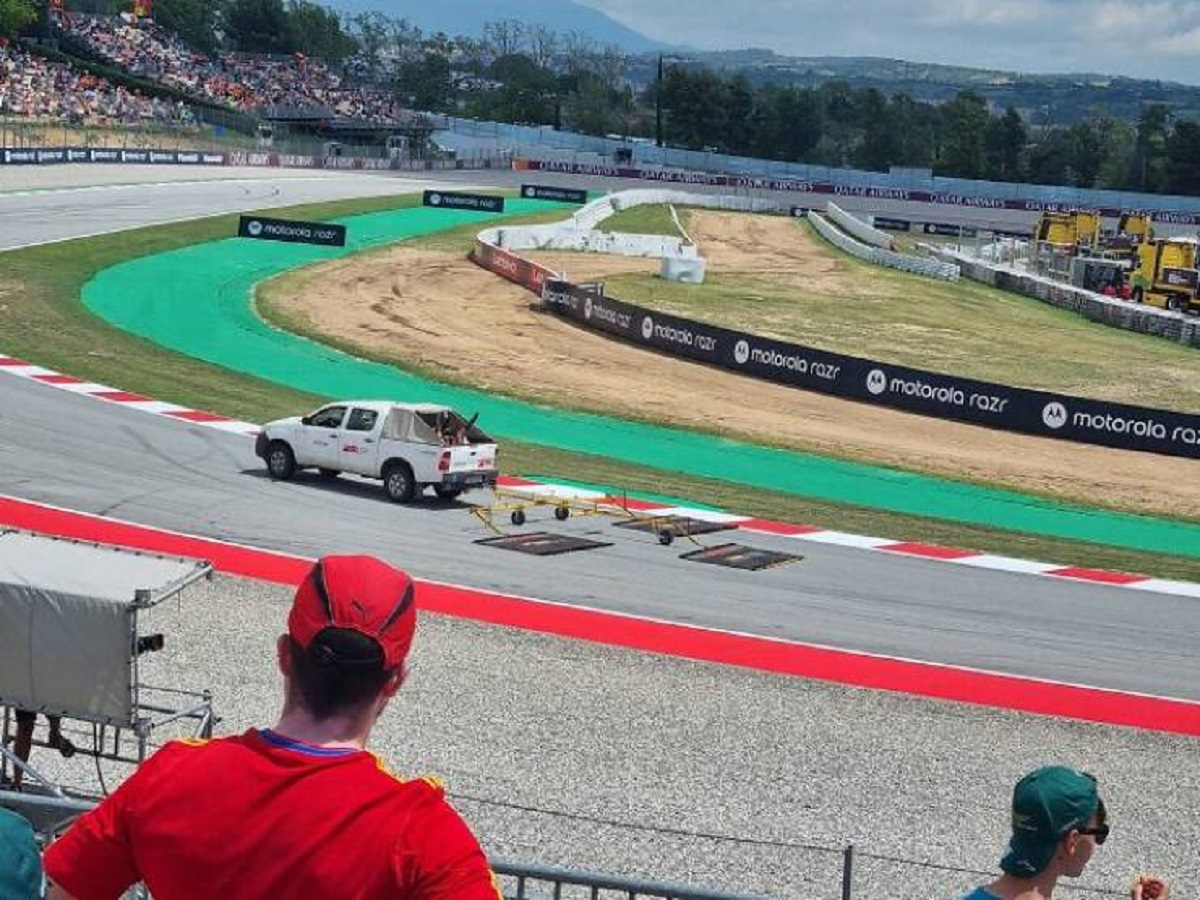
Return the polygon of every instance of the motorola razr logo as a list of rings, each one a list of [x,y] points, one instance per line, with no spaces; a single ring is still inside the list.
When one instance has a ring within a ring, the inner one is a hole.
[[[743,340],[738,340],[734,349],[734,356],[735,362],[739,365],[744,365],[748,360],[750,356],[750,347],[747,341]]]
[[[870,394],[877,396],[884,393],[887,389],[887,378],[885,373],[880,369],[873,369],[868,374],[866,381],[866,386]]]
[[[584,315],[585,319],[591,319],[593,312],[593,299],[589,296],[585,298],[584,307]]]
[[[649,316],[645,316],[642,321],[641,332],[644,339],[649,340],[653,337],[654,331],[654,324],[653,319]]]
[[[429,195],[429,205],[436,206],[441,204],[442,198],[439,193],[434,192]]]
[[[247,230],[251,236],[257,237],[261,235],[263,231],[263,226],[261,222],[257,220],[253,220],[247,225]]]
[[[1054,430],[1060,429],[1067,423],[1068,415],[1066,408],[1062,403],[1055,401],[1045,405],[1042,412],[1042,420],[1047,427]]]
[[[531,198],[536,195],[536,188],[533,186],[526,186],[525,191],[525,196]]]

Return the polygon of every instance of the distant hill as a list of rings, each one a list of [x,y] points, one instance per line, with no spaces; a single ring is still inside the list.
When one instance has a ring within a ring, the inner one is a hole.
[[[425,0],[323,0],[324,5],[341,12],[353,14],[368,11],[380,12],[394,18],[403,18],[427,33],[443,32],[452,36],[481,37],[485,22],[512,19],[543,26],[562,33],[575,32],[585,35],[601,45],[617,45],[628,53],[644,53],[659,50],[665,46],[623,25],[601,12],[568,0],[442,0],[436,3]]]
[[[785,57],[764,49],[696,53],[681,54],[681,64],[704,66],[726,75],[743,74],[754,83],[778,83],[810,87],[838,78],[857,88],[874,87],[887,95],[905,93],[917,100],[936,102],[952,99],[958,92],[969,89],[979,92],[998,111],[1012,105],[1032,124],[1071,124],[1098,114],[1136,122],[1144,105],[1155,103],[1167,104],[1177,118],[1200,119],[1200,87],[1176,83],[1094,74],[1029,74],[867,57]],[[653,80],[657,57],[640,59],[629,74],[633,81],[646,84]]]

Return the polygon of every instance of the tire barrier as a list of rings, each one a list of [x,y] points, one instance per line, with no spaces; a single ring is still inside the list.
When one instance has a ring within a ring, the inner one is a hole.
[[[552,314],[640,346],[777,383],[938,418],[1068,441],[1182,457],[1200,458],[1200,416],[1032,390],[955,377],[834,353],[727,329],[644,308],[605,295],[602,287],[546,278],[542,292],[542,307]]]

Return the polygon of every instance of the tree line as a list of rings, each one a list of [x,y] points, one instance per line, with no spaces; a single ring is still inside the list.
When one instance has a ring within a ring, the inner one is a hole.
[[[1098,115],[1069,126],[1032,126],[1013,108],[995,112],[981,95],[967,90],[939,105],[834,80],[812,87],[752,82],[743,75],[724,75],[693,65],[669,61],[660,77],[636,92],[626,78],[630,61],[618,48],[601,46],[580,33],[563,34],[512,20],[488,22],[479,38],[424,33],[409,22],[375,12],[343,17],[312,0],[155,0],[154,20],[197,49],[304,55],[325,60],[356,81],[371,83],[391,92],[407,107],[502,122],[552,126],[590,134],[662,139],[669,146],[786,161],[881,171],[894,167],[928,168],[938,175],[987,180],[1200,195],[1200,127],[1194,121],[1174,119],[1166,105],[1147,105],[1136,122]],[[36,13],[34,0],[0,0],[0,35],[29,26]],[[129,8],[129,0],[67,0],[71,10],[112,14]]]
[[[768,84],[754,87],[744,76],[723,77],[705,69],[669,65],[660,84],[664,139],[670,145],[772,159],[881,171],[894,167],[927,168],[942,176],[999,181],[1200,195],[1200,125],[1190,120],[1175,120],[1166,104],[1146,105],[1136,123],[1098,115],[1068,127],[1030,127],[1013,107],[994,113],[981,95],[968,90],[941,104],[919,103],[903,93],[888,97],[874,87],[857,89],[835,80],[812,89]]]

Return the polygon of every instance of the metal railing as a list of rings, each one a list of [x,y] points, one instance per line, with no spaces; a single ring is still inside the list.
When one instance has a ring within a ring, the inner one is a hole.
[[[619,897],[634,900],[645,898],[656,900],[767,900],[761,895],[735,894],[701,889],[663,882],[641,880],[606,874],[503,860],[491,860],[492,869],[499,878],[506,900],[543,900],[548,897],[557,900],[571,900],[584,897],[594,900]]]

